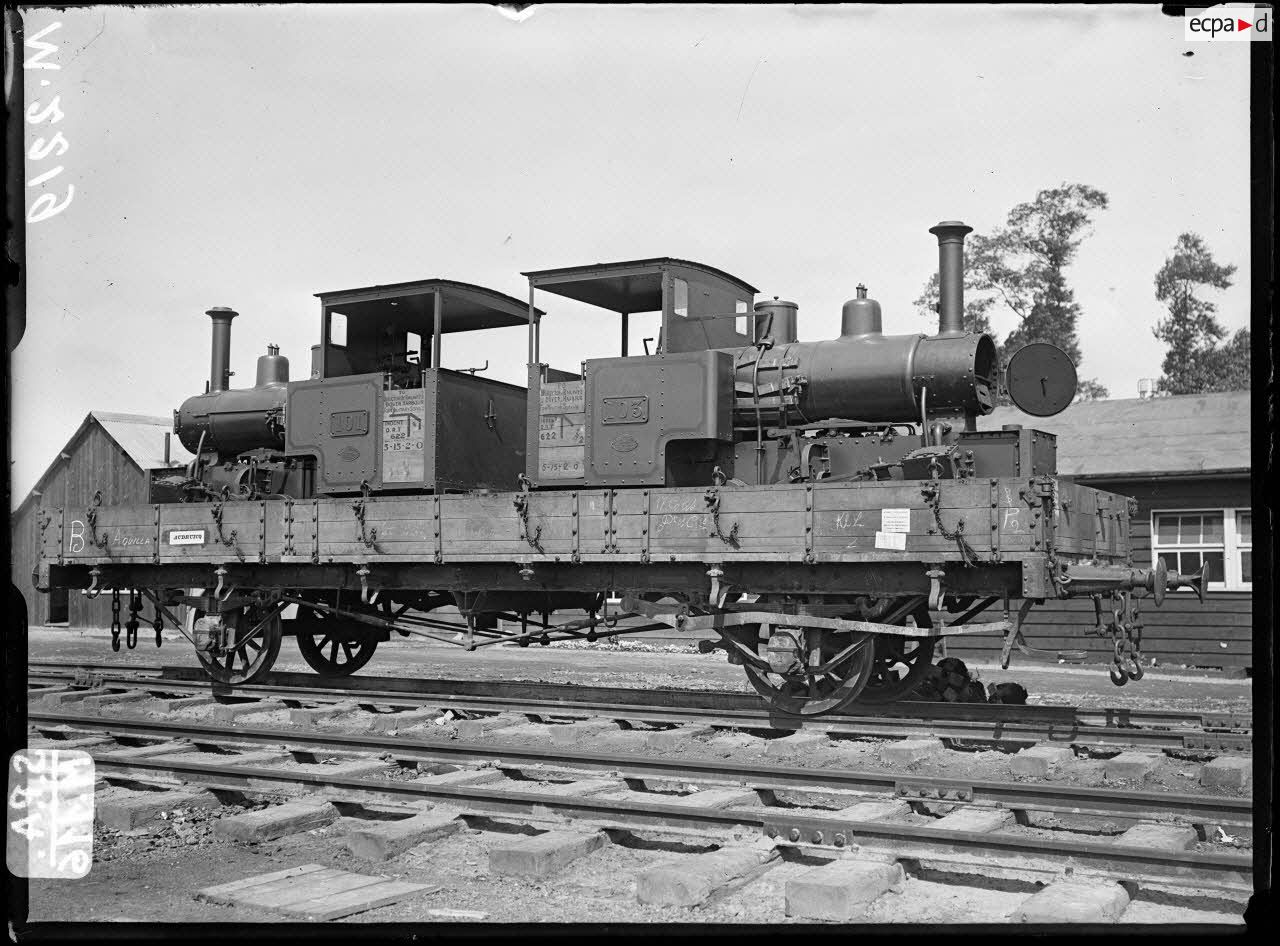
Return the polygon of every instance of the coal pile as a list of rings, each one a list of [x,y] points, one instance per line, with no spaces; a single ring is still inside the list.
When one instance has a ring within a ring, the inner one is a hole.
[[[1027,692],[1020,684],[1008,682],[985,686],[960,658],[946,657],[930,667],[913,699],[938,702],[1026,704]]]

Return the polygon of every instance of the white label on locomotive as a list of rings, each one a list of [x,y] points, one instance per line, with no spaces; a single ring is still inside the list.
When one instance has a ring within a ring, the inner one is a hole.
[[[382,479],[384,483],[421,483],[425,476],[424,428],[425,412],[425,391],[421,389],[384,391],[382,429],[383,451],[383,470]]]
[[[201,545],[205,544],[205,529],[197,530],[179,531],[175,530],[168,532],[168,545],[172,546],[191,545]]]
[[[910,533],[910,508],[887,508],[882,510],[882,519],[881,530],[886,533]]]

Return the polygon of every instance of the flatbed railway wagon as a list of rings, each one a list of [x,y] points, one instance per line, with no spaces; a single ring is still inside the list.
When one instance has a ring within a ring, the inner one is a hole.
[[[884,335],[879,304],[863,288],[843,307],[840,338],[798,342],[794,303],[756,299],[754,286],[712,267],[670,257],[529,272],[529,303],[477,286],[440,279],[319,294],[322,342],[313,348],[311,378],[291,382],[287,360],[269,346],[252,388],[228,387],[231,309],[212,308],[212,370],[208,387],[174,412],[174,432],[195,457],[187,469],[153,471],[148,505],[117,505],[99,493],[90,509],[45,508],[35,587],[113,595],[113,647],[134,646],[147,610],[158,646],[166,620],[180,627],[213,681],[248,684],[268,672],[288,636],[318,673],[337,677],[357,671],[392,634],[429,637],[474,648],[607,636],[662,628],[715,633],[700,646],[722,649],[779,713],[816,714],[903,698],[918,685],[940,637],[967,634],[1001,634],[1006,666],[1030,607],[1045,599],[1089,595],[1096,601],[1094,632],[1114,639],[1113,682],[1141,677],[1139,600],[1186,584],[1202,594],[1203,578],[1134,564],[1130,542],[1131,499],[1058,478],[1053,433],[1017,427],[978,432],[975,421],[995,406],[1000,372],[994,340],[963,329],[963,223],[937,224],[941,296],[937,334]],[[562,296],[621,316],[621,355],[583,361],[576,372],[541,360],[539,293]],[[1026,413],[1047,418],[1067,407],[1076,393],[1075,366],[1055,346],[1033,343],[1013,356],[1002,375],[1009,397]],[[440,367],[441,344],[449,333],[504,327],[528,332],[528,387]],[[656,351],[629,352],[629,317],[660,312]]]

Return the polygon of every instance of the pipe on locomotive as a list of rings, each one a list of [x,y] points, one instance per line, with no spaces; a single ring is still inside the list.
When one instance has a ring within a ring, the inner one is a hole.
[[[955,336],[965,334],[963,323],[964,306],[963,293],[964,269],[964,239],[974,229],[959,221],[943,221],[928,230],[937,237],[939,248],[939,336]]]
[[[213,307],[205,313],[212,319],[211,369],[208,393],[214,394],[227,390],[229,386],[230,370],[230,356],[231,322],[239,313],[227,307]]]

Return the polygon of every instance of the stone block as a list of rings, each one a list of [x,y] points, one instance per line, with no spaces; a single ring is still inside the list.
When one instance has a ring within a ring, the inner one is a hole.
[[[444,808],[435,808],[406,819],[389,822],[380,822],[353,828],[348,834],[346,841],[348,848],[354,856],[372,861],[387,860],[419,844],[452,834],[464,826],[456,811]]]
[[[127,831],[153,820],[163,811],[169,811],[179,808],[217,808],[220,803],[211,792],[196,790],[175,790],[171,791],[149,791],[121,793],[100,798],[96,803],[96,819],[103,827],[120,831]]]
[[[636,874],[637,901],[648,904],[691,907],[704,902],[713,892],[736,879],[756,870],[779,856],[775,848],[764,846],[728,848],[708,853],[695,855],[653,866]]]
[[[823,733],[798,731],[788,736],[769,740],[766,744],[764,751],[767,756],[778,757],[804,754],[830,748],[830,739]]]
[[[1202,766],[1200,774],[1201,786],[1231,789],[1241,789],[1251,786],[1253,763],[1251,758],[1238,756],[1221,756]]]
[[[46,706],[57,706],[81,701],[90,698],[105,695],[108,691],[104,688],[98,687],[89,689],[67,691],[56,693],[51,693],[43,696],[42,701]]]
[[[339,818],[338,808],[326,801],[297,801],[219,819],[214,825],[214,833],[223,837],[246,842],[260,842],[325,826]]]
[[[423,781],[436,785],[478,785],[501,780],[505,777],[499,770],[490,768],[482,769],[461,769],[454,771],[431,775]]]
[[[859,803],[839,810],[840,817],[855,821],[871,821],[890,820],[906,817],[911,811],[911,807],[906,801],[898,800],[872,801]]]
[[[1125,752],[1105,761],[1104,776],[1107,780],[1117,780],[1140,781],[1145,780],[1151,773],[1160,758],[1159,756],[1133,752]]]
[[[1059,881],[1032,895],[1015,910],[1011,918],[1016,922],[1056,924],[1065,923],[1093,923],[1116,922],[1127,908],[1130,899],[1123,887],[1118,884]]]
[[[1013,824],[1015,820],[1013,812],[1006,809],[973,807],[964,807],[951,812],[935,822],[936,827],[948,830],[975,832],[989,832],[999,830]]]
[[[540,877],[549,876],[571,862],[603,846],[608,839],[603,832],[566,831],[554,831],[495,846],[489,851],[489,866],[492,873]]]
[[[220,722],[233,723],[240,717],[248,715],[267,713],[283,709],[283,705],[275,701],[265,700],[242,703],[219,704],[213,707],[209,713],[210,719]]]
[[[172,712],[209,705],[218,702],[213,696],[193,696],[189,697],[157,700],[157,708],[163,712]]]
[[[940,755],[944,752],[945,748],[938,738],[905,739],[904,740],[886,745],[881,748],[881,756],[887,762],[898,764],[909,764]]]
[[[715,731],[711,726],[681,726],[668,730],[656,730],[649,733],[645,736],[645,745],[650,748],[657,749],[671,749],[686,746],[692,741],[712,735]]]
[[[1069,747],[1040,744],[1021,750],[1012,758],[1011,767],[1013,774],[1025,776],[1044,777],[1050,774],[1058,765],[1074,758],[1074,751]]]
[[[120,693],[103,693],[81,700],[81,706],[88,709],[99,708],[121,704],[135,703],[145,701],[151,698],[149,693],[143,691],[133,690]]]
[[[355,712],[358,708],[356,702],[344,701],[324,707],[304,709],[298,708],[289,710],[289,723],[297,725],[312,725],[344,715]]]
[[[1198,839],[1195,829],[1186,825],[1161,824],[1145,822],[1133,826],[1114,839],[1114,843],[1121,846],[1160,851],[1176,852],[1189,850],[1194,847]]]
[[[416,726],[430,723],[440,715],[440,709],[433,707],[400,712],[377,714],[370,716],[367,722],[368,731],[378,733],[398,732]]]
[[[500,715],[472,719],[458,720],[455,724],[459,739],[468,739],[481,737],[486,733],[512,726],[523,724],[528,721],[522,714],[505,713]]]
[[[551,742],[555,745],[568,747],[575,746],[586,748],[601,736],[614,735],[620,731],[616,722],[608,719],[594,719],[565,725],[548,726],[547,732]]]
[[[905,880],[904,872],[899,864],[857,860],[842,860],[816,868],[788,880],[785,885],[785,914],[791,917],[820,920],[848,921],[864,912],[867,904],[891,889],[901,887]]]
[[[652,795],[648,796],[651,800],[661,804],[686,808],[705,808],[710,809],[728,807],[740,807],[744,805],[755,805],[759,803],[759,798],[755,791],[737,787],[712,788],[677,796]]]

